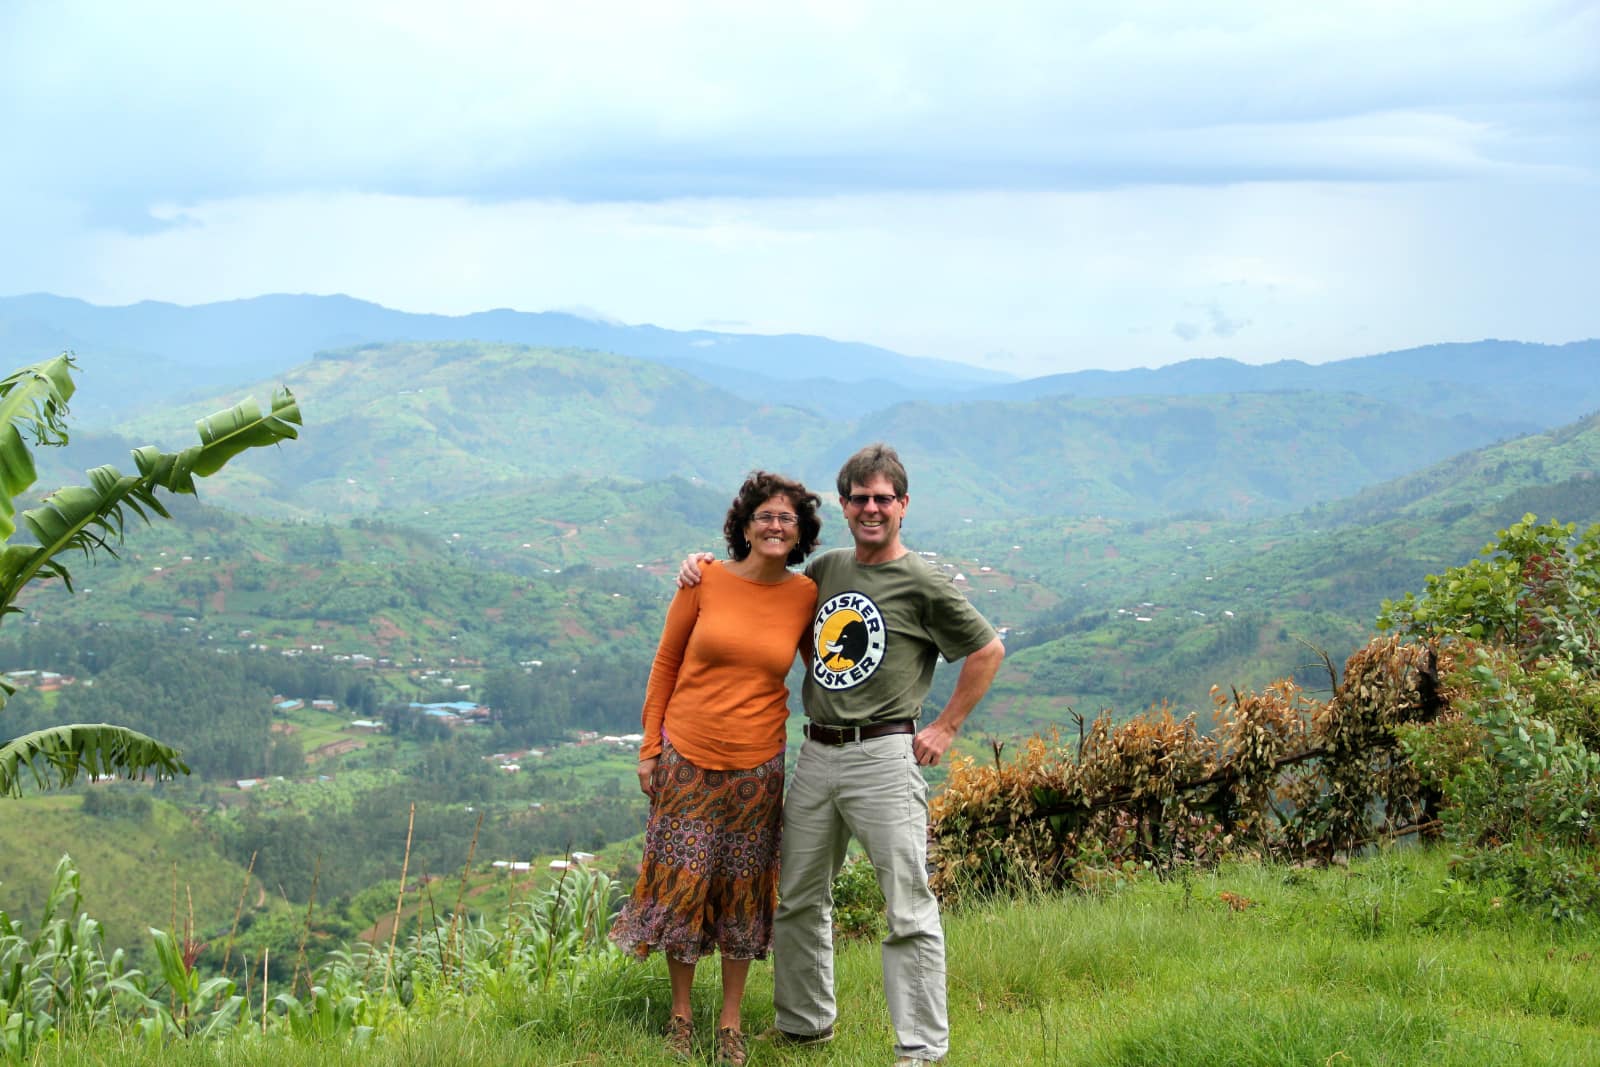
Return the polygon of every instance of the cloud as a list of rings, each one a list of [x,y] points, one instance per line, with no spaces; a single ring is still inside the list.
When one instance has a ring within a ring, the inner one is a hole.
[[[1233,319],[1224,314],[1218,306],[1214,304],[1208,308],[1210,319],[1210,331],[1212,335],[1221,338],[1230,338],[1237,334],[1242,328],[1249,325],[1249,320]]]
[[[1313,362],[1426,343],[1491,336],[1560,342],[1600,332],[1589,291],[1600,235],[1591,185],[1531,187],[1514,194],[1469,183],[1286,184],[1010,194],[938,193],[580,205],[557,200],[491,203],[461,198],[382,197],[355,193],[216,201],[187,208],[191,224],[162,233],[73,232],[62,242],[60,215],[0,240],[29,254],[0,258],[0,293],[47,289],[107,304],[157,298],[187,305],[268,292],[344,293],[406,310],[455,314],[506,306],[528,310],[599,305],[618,320],[669,327],[816,333],[967,363],[1001,352],[1013,374],[1048,373],[1069,366],[1121,367],[1167,363],[1194,347],[1249,362],[1292,357]],[[1192,343],[1170,329],[1129,329],[1177,320],[1191,327]]]
[[[1251,323],[1248,319],[1234,318],[1224,312],[1218,302],[1212,301],[1203,306],[1206,322],[1180,321],[1174,324],[1171,331],[1173,335],[1186,342],[1192,342],[1207,336],[1224,339],[1232,338]]]
[[[269,6],[150,0],[140,3],[0,3],[0,141],[13,165],[0,169],[0,293],[49,290],[101,302],[205,302],[275,291],[345,293],[413,311],[572,308],[671,327],[817,333],[1024,373],[1159,364],[1203,350],[1244,360],[1323,359],[1483,335],[1558,342],[1600,333],[1589,279],[1600,273],[1600,146],[1592,110],[1600,89],[1600,4],[1592,0],[1458,0],[1447,3],[1127,0],[1111,6],[1028,0],[986,7],[835,0],[778,6],[719,0],[431,4],[413,0],[280,1]]]
[[[0,8],[0,138],[29,163],[4,181],[62,193],[133,227],[151,228],[147,205],[309,192],[592,201],[863,194],[881,191],[1032,191],[1248,181],[1443,178],[1502,168],[1593,166],[1595,149],[1563,110],[1593,99],[1600,7],[1591,3],[1323,4],[1134,2],[1105,9],[1040,0],[983,11],[958,5],[922,7],[910,22],[900,4],[558,3],[438,5],[394,0],[260,6],[165,2],[125,6],[67,1]]]

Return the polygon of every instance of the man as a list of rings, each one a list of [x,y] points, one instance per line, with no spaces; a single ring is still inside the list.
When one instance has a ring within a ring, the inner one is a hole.
[[[819,586],[803,700],[809,723],[785,801],[779,902],[774,927],[775,1041],[788,1044],[818,1044],[831,1040],[837,1014],[833,978],[831,887],[853,835],[872,861],[886,901],[888,933],[883,943],[884,988],[895,1032],[897,1064],[941,1061],[948,1049],[944,939],[936,900],[927,884],[927,788],[918,767],[939,764],[967,716],[987,692],[1005,653],[1000,637],[945,576],[904,546],[900,528],[909,505],[907,473],[892,447],[873,443],[853,455],[840,470],[836,488],[855,547],[812,556],[805,571]],[[933,722],[916,728],[939,656],[963,663],[951,698]],[[698,567],[690,560],[679,580],[698,581]]]

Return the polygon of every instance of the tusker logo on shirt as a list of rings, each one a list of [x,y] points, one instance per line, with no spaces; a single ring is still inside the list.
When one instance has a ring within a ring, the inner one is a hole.
[[[813,680],[829,690],[841,690],[851,688],[866,680],[882,663],[886,641],[886,629],[881,612],[871,599],[857,591],[835,595],[819,607],[814,620],[813,633],[814,653],[810,673]]]

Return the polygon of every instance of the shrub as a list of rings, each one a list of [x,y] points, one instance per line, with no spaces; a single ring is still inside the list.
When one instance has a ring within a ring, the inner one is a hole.
[[[875,868],[866,858],[857,856],[845,862],[833,884],[833,921],[835,936],[840,939],[875,939],[883,937],[886,927],[885,917],[886,903],[877,879]]]
[[[1462,720],[1407,731],[1402,740],[1418,769],[1441,788],[1448,803],[1441,813],[1447,837],[1460,851],[1453,864],[1462,875],[1476,880],[1505,882],[1509,896],[1523,907],[1561,919],[1581,920],[1600,914],[1600,824],[1600,751],[1592,747],[1596,682],[1565,661],[1547,661],[1525,668],[1510,650],[1485,649],[1459,674],[1457,706]]]
[[[1529,513],[1481,550],[1481,558],[1426,578],[1422,596],[1408,593],[1398,601],[1383,601],[1378,621],[1379,628],[1415,638],[1463,637],[1513,650],[1525,666],[1546,658],[1564,659],[1589,675],[1600,669],[1600,523],[1576,537],[1574,524],[1540,523]]]

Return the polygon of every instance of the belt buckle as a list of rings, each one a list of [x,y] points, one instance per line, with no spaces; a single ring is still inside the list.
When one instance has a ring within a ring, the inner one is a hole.
[[[811,722],[810,726],[817,734],[815,739],[825,744],[842,745],[855,741],[860,742],[860,727],[838,726]]]

